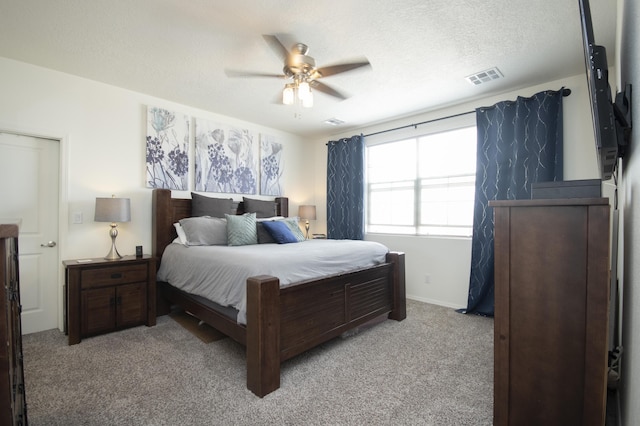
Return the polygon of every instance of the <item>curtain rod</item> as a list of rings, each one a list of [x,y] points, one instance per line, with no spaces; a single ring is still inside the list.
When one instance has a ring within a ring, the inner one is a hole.
[[[401,126],[372,133],[362,136],[367,137],[371,136],[404,129],[412,127],[416,128],[420,125],[426,124],[438,121],[457,117],[465,115],[472,114],[476,112],[474,109],[473,111],[469,111],[438,118],[433,119],[420,122],[412,124]],[[561,88],[563,97],[567,97],[571,94],[571,90],[567,88]]]

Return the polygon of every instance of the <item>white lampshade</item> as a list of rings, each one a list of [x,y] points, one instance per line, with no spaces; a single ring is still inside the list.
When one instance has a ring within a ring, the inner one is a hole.
[[[287,84],[283,90],[283,104],[286,105],[293,105],[294,101],[294,88],[292,84]]]
[[[299,206],[298,214],[301,219],[308,220],[316,220],[316,206],[314,205],[303,205]]]
[[[310,86],[308,82],[304,81],[298,84],[298,96],[300,100],[304,100],[305,99],[310,95],[311,95]]]
[[[131,220],[130,211],[130,198],[118,198],[112,197],[110,198],[96,198],[94,222],[109,222],[113,223],[120,222],[128,222]]]
[[[309,108],[313,107],[313,95],[311,92],[307,92],[309,93],[302,99],[302,106],[305,108]]]

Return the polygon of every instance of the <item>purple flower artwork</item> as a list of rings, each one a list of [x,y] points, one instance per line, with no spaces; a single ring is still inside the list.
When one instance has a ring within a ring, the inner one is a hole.
[[[188,190],[189,154],[189,117],[164,109],[153,107],[147,107],[147,116],[146,157],[146,186],[153,188],[163,188],[175,190]]]
[[[257,194],[257,170],[255,162],[256,157],[257,143],[254,143],[255,137],[249,130],[220,125],[203,119],[197,119],[195,130],[195,190],[207,192]]]
[[[281,196],[283,193],[281,178],[283,171],[283,145],[274,141],[274,137],[270,135],[261,134],[260,149],[261,158],[260,163],[261,174],[260,189],[260,195]]]

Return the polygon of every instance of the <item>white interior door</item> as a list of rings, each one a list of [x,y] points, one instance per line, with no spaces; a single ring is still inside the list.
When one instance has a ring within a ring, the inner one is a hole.
[[[20,294],[22,309],[22,334],[57,328],[58,312],[58,268],[59,258],[57,244],[58,240],[59,200],[59,141],[5,133],[0,133],[0,223],[19,223],[19,238],[18,242],[20,282]]]

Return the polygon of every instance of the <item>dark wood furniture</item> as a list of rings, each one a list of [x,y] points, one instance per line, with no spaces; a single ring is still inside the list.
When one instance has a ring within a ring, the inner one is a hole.
[[[489,202],[494,209],[495,225],[495,320],[494,425],[580,425],[604,425],[606,401],[608,343],[607,343],[609,295],[609,221],[610,207],[606,198],[559,199]]]
[[[406,316],[404,253],[393,252],[388,254],[386,263],[372,267],[280,288],[278,278],[271,276],[257,276],[247,280],[247,326],[236,323],[236,319],[224,314],[225,308],[203,298],[186,293],[165,283],[158,282],[159,312],[166,313],[166,304],[177,305],[236,341],[246,346],[247,362],[247,387],[260,398],[280,387],[280,364],[284,361],[382,315],[401,322]],[[153,189],[152,226],[153,255],[160,259],[165,248],[177,236],[173,224],[183,218],[191,216],[191,200],[172,198],[171,191],[164,189]],[[279,215],[287,216],[287,199],[276,199],[280,206],[278,211]],[[237,209],[242,213],[242,205]]]
[[[79,343],[81,338],[109,332],[143,324],[150,326],[156,325],[156,265],[155,258],[147,255],[140,258],[133,256],[126,256],[118,260],[106,260],[102,258],[67,260],[63,262],[66,269],[65,273],[68,341],[70,345]]]
[[[0,345],[0,425],[27,425],[27,410],[25,394],[22,343],[20,294],[19,283],[18,242],[18,226],[0,224],[0,281],[1,285],[0,294]]]

